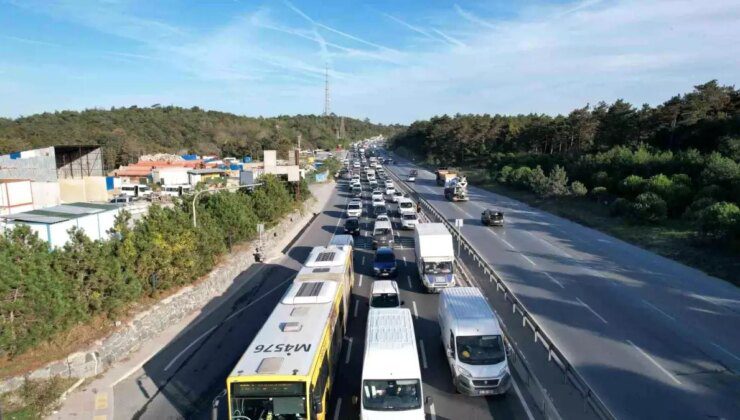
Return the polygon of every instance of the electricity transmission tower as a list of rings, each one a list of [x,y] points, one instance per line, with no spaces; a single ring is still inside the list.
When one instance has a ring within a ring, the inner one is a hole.
[[[330,92],[329,81],[328,68],[328,64],[326,64],[325,79],[325,91],[324,110],[323,115],[325,116],[329,116],[331,111],[330,110]]]

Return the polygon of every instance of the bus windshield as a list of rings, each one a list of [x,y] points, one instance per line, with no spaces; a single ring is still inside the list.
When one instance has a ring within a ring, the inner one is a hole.
[[[452,274],[452,261],[444,261],[442,262],[424,262],[424,274]]]
[[[306,391],[305,384],[301,382],[275,383],[264,383],[249,382],[245,383],[234,383],[231,387],[231,420],[265,420],[269,419],[282,420],[295,420],[307,418],[306,401]]]
[[[365,380],[363,383],[363,405],[366,410],[389,411],[399,411],[417,409],[421,407],[421,391],[420,384],[418,379],[410,379],[406,380]]]
[[[491,365],[500,363],[505,360],[505,351],[503,341],[501,335],[488,335],[484,336],[460,336],[456,337],[458,358],[461,362],[473,365]]]

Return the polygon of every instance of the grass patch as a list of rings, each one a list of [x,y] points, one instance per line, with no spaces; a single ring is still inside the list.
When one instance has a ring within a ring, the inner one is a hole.
[[[58,408],[59,399],[64,392],[77,381],[75,378],[70,378],[52,377],[54,378],[43,380],[26,380],[24,384],[17,390],[0,396],[0,403],[3,409],[2,413],[3,419],[14,420],[33,420],[45,417]]]

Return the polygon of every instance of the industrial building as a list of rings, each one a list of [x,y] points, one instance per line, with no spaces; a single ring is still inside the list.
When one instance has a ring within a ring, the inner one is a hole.
[[[108,191],[113,188],[113,183],[105,177],[103,160],[101,150],[98,146],[55,146],[18,152],[0,156],[0,180],[24,180],[30,182],[34,209],[57,205],[63,202],[90,201],[107,201],[109,195]],[[19,198],[9,197],[8,202],[18,202]]]
[[[115,219],[122,207],[116,204],[72,203],[52,207],[0,216],[0,226],[4,229],[11,229],[18,225],[27,225],[42,239],[47,241],[51,247],[62,247],[69,239],[69,231],[73,226],[82,229],[87,236],[94,240],[100,239],[104,240],[109,238],[109,231],[114,225]]]

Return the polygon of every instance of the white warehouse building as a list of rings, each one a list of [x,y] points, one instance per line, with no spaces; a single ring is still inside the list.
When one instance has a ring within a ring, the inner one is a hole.
[[[6,229],[11,229],[18,225],[23,224],[29,226],[40,238],[49,242],[51,247],[61,247],[69,241],[69,231],[73,226],[82,229],[87,236],[94,240],[107,240],[110,236],[108,232],[114,225],[115,219],[122,207],[116,204],[76,203],[71,203],[42,209],[34,210],[2,216],[0,220],[0,225]]]

